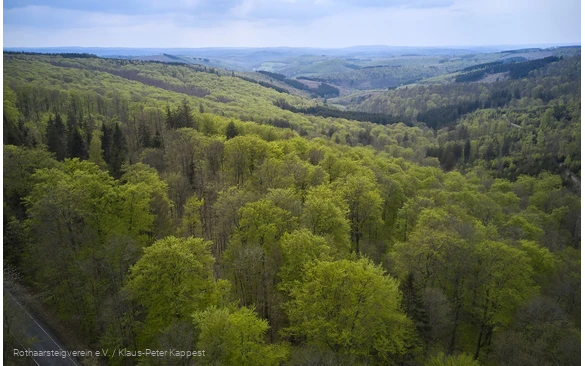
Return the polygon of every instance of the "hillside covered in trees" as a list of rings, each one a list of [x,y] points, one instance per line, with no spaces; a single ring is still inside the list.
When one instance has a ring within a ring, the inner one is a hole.
[[[580,59],[569,57],[550,62],[520,78],[488,83],[468,82],[400,88],[369,98],[344,112],[221,69],[194,65],[26,54],[4,54],[4,265],[18,270],[23,281],[86,347],[135,351],[150,349],[205,350],[206,357],[123,357],[116,352],[101,360],[107,364],[296,365],[580,365],[580,186]],[[5,346],[18,340],[5,336]]]
[[[492,169],[494,176],[514,179],[523,174],[537,175],[539,171],[561,172],[567,169],[580,177],[580,57],[568,57],[563,59],[550,58],[537,62],[531,61],[524,67],[541,67],[528,73],[527,77],[484,83],[456,83],[436,85],[420,85],[392,90],[372,97],[352,106],[352,110],[368,113],[397,116],[406,123],[414,125],[424,124],[436,131],[436,145],[427,150],[427,155],[438,158],[443,168],[450,170],[456,165],[460,168],[479,165]],[[519,70],[528,71],[520,67],[526,63],[512,64]],[[481,68],[480,72],[485,72],[486,68]]]

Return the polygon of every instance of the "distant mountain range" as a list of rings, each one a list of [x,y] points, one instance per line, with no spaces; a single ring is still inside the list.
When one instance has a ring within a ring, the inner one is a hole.
[[[3,51],[18,51],[48,53],[90,53],[102,57],[125,56],[144,56],[160,54],[171,54],[189,56],[226,58],[233,57],[266,57],[273,58],[306,55],[346,56],[395,56],[407,54],[426,55],[454,55],[472,53],[485,53],[524,48],[543,48],[563,46],[568,45],[550,45],[513,45],[491,46],[447,47],[401,47],[380,45],[360,46],[355,46],[344,48],[306,48],[284,47],[250,48],[133,48],[107,47],[5,47]]]
[[[543,50],[552,50],[544,45],[537,47],[533,45],[515,46],[508,45],[498,46],[442,47],[401,47],[378,45],[356,46],[344,48],[305,48],[283,47],[249,48],[134,48],[102,47],[35,47],[31,48],[5,47],[4,51],[19,51],[41,53],[83,53],[92,54],[105,58],[119,58],[146,61],[177,62],[202,65],[240,71],[249,71],[262,70],[279,72],[288,76],[307,75],[347,71],[351,69],[370,66],[380,66],[378,61],[385,60],[382,64],[392,59],[408,57],[442,57],[446,59],[484,55],[506,51],[536,53]],[[487,62],[491,60],[478,60],[473,63]],[[348,62],[358,63],[358,65],[348,64]],[[564,47],[555,44],[554,48]]]

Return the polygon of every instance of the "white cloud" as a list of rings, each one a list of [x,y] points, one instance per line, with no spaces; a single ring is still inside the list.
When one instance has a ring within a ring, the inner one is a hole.
[[[231,10],[231,14],[214,16],[185,11],[162,12],[158,14],[124,15],[34,6],[5,10],[4,46],[36,47],[72,45],[114,47],[211,47],[239,46],[256,47],[266,46],[341,47],[356,45],[379,44],[402,46],[457,46],[580,42],[580,11],[580,4],[574,0],[564,1],[494,0],[489,2],[476,0],[459,0],[447,7],[430,8],[403,6],[389,8],[377,7],[377,0],[368,1],[370,7],[358,8],[354,7],[340,8],[335,12],[315,12],[303,23],[270,16],[278,6],[285,6],[314,4],[313,11],[320,6],[325,9],[331,5],[330,0],[282,0],[271,7],[263,0],[244,0]],[[183,0],[183,6],[201,7],[202,0]],[[289,16],[294,19],[303,18],[307,7],[300,6],[298,12]],[[236,4],[231,0],[226,0],[223,4]],[[350,5],[357,3],[353,0],[344,2]]]

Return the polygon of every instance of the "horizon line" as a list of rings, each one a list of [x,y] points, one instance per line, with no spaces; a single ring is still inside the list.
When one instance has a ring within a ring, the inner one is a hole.
[[[385,45],[381,44],[369,45],[365,44],[340,47],[288,46],[215,46],[189,47],[182,46],[168,47],[160,47],[156,46],[144,47],[120,46],[76,46],[72,45],[68,46],[3,46],[3,49],[49,49],[72,48],[119,49],[276,49],[283,48],[294,49],[339,50],[364,47],[369,47],[373,48],[377,47],[398,48],[424,48],[443,49],[447,48],[452,49],[481,48],[514,47],[564,47],[568,46],[578,47],[582,46],[580,42],[559,42],[557,43],[538,43],[516,44],[492,44],[470,45],[438,45],[421,46]]]

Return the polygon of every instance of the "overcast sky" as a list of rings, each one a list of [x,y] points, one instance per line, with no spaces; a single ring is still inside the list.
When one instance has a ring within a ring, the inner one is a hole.
[[[424,46],[463,46],[553,44],[580,44],[581,36],[580,24],[581,12],[580,0],[309,0],[104,0],[100,1],[80,0],[4,0],[4,8],[3,47],[45,47],[68,46],[105,47],[253,47],[276,46],[311,47],[342,47],[358,45]]]

